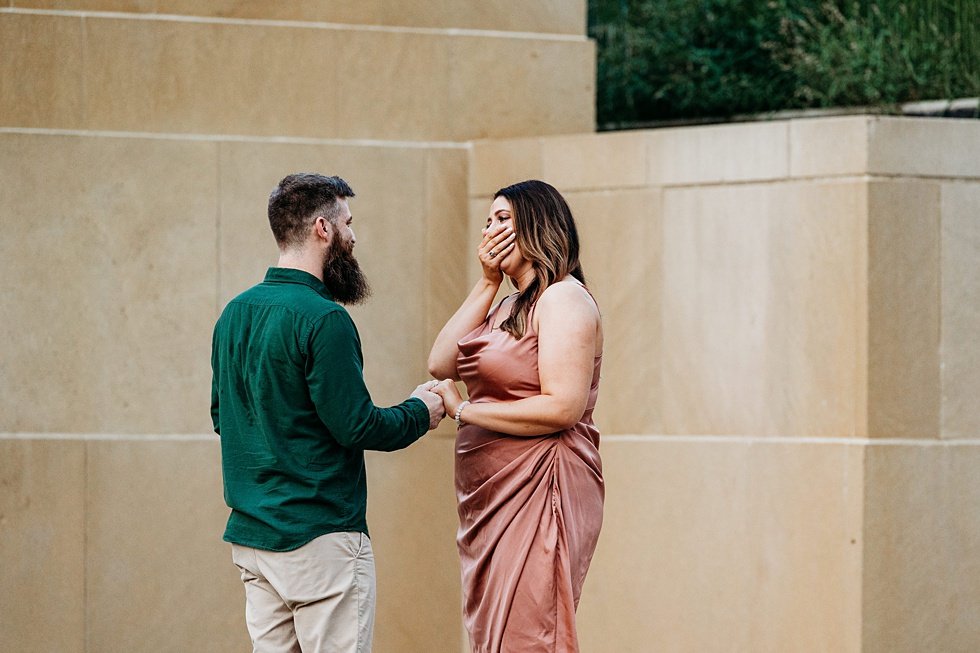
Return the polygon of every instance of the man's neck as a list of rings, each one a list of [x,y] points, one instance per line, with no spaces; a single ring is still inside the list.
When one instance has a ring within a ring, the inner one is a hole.
[[[315,253],[307,251],[293,250],[280,251],[277,267],[301,270],[314,276],[322,282],[323,280],[323,262]]]

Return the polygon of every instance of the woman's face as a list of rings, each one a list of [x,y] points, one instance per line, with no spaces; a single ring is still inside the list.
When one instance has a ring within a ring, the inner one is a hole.
[[[516,232],[516,228],[514,224],[512,206],[507,198],[501,196],[494,199],[491,205],[484,233],[496,234],[503,229],[509,229]],[[505,274],[512,277],[518,276],[525,268],[530,266],[530,262],[525,259],[516,240],[513,249],[500,262],[500,270]]]

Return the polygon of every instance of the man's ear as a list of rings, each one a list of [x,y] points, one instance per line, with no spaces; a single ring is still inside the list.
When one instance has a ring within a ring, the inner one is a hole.
[[[328,219],[322,216],[317,216],[314,221],[314,235],[324,240],[326,245],[330,245],[334,236],[334,230]]]

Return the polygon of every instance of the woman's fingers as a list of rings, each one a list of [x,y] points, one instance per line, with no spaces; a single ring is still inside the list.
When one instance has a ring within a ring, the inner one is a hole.
[[[437,385],[433,387],[431,391],[440,396],[445,400],[450,400],[454,398],[458,398],[461,396],[454,382],[450,379],[445,379],[447,380],[440,381]]]
[[[499,235],[491,240],[485,247],[481,248],[491,260],[497,257],[502,253],[509,250],[516,241],[514,232],[507,232],[509,233]]]

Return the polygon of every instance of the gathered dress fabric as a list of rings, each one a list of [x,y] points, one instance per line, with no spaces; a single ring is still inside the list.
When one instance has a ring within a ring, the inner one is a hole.
[[[469,634],[472,653],[578,653],[575,612],[600,531],[604,497],[598,431],[592,418],[598,391],[602,355],[596,356],[586,412],[572,428],[541,436],[513,436],[464,423],[458,430],[455,451],[455,483],[460,524],[457,541],[461,564],[465,626]],[[541,393],[538,369],[538,338],[531,325],[533,312],[527,316],[525,337],[518,339],[494,325],[496,313],[513,301],[509,297],[478,327],[458,342],[457,370],[472,403],[515,401]]]

